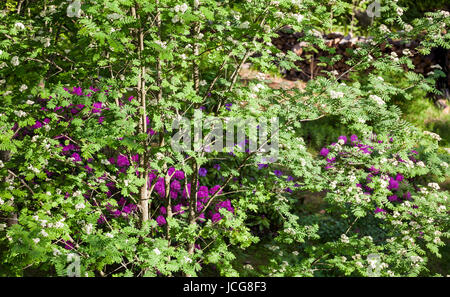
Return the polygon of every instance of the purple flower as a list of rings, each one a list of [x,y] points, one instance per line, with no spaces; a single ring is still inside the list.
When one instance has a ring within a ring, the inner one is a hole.
[[[126,203],[126,199],[123,197],[122,196],[118,202],[119,207],[120,206],[124,206]]]
[[[93,107],[92,112],[95,113],[100,113],[101,111],[102,106],[102,102],[95,102],[93,105]]]
[[[345,136],[340,136],[339,135],[338,140],[342,140],[341,139],[344,141],[344,145],[347,141],[347,137]]]
[[[80,162],[81,160],[81,158],[78,153],[74,153],[70,156],[72,157],[74,162]]]
[[[220,214],[221,213],[216,212],[218,213],[215,213],[213,214],[211,219],[213,223],[214,222],[217,222],[221,220],[222,218]]]
[[[161,206],[160,209],[160,213],[164,215],[168,212],[167,211],[165,207],[163,206]]]
[[[283,172],[279,170],[274,170],[274,172],[275,176],[280,177],[283,175]]]
[[[73,87],[73,94],[75,94],[79,96],[83,95],[82,88],[80,87]]]
[[[184,172],[182,171],[176,171],[174,177],[177,179],[181,180],[185,178]]]
[[[33,129],[37,129],[43,126],[41,122],[36,120],[35,124],[32,126],[30,127]]]
[[[220,164],[216,164],[212,167],[215,169],[219,171],[221,167]]]
[[[207,173],[207,170],[204,168],[199,168],[199,171],[198,172],[200,176],[205,177]]]
[[[173,180],[170,186],[171,189],[177,191],[181,189],[181,185],[179,181],[177,180]]]
[[[290,193],[294,192],[291,190],[293,189],[291,189],[288,187],[283,190]]]
[[[320,155],[324,157],[325,157],[329,154],[329,150],[326,148],[322,148],[320,152]]]
[[[101,124],[103,123],[104,119],[104,117],[102,116],[98,118],[98,123]]]
[[[130,96],[128,99],[129,103],[130,101],[131,103],[134,98],[134,96]]]
[[[161,215],[156,218],[156,222],[157,222],[159,226],[161,226],[167,223],[164,217],[164,216]]]
[[[288,176],[287,181],[294,181],[294,178],[292,176]]]
[[[387,212],[385,210],[377,207],[374,212],[375,214],[381,212]]]
[[[258,169],[267,168],[268,166],[268,164],[258,164]]]
[[[398,189],[399,185],[398,181],[392,178],[390,178],[389,184],[387,188],[390,190],[394,189]]]
[[[219,190],[221,186],[220,185],[216,185],[212,187],[209,191],[210,194],[213,195]],[[218,194],[220,194],[219,192]]]
[[[355,142],[359,140],[358,139],[357,135],[354,134],[350,136],[350,138],[351,142]]]
[[[120,167],[126,166],[130,165],[130,164],[127,157],[123,155],[118,155],[117,160],[117,165]]]
[[[398,201],[398,199],[397,195],[391,195],[393,196],[389,196],[388,199],[388,200],[392,202],[397,201]]]
[[[230,107],[234,104],[230,103],[226,103],[228,104],[225,104],[225,109],[229,111],[231,110]]]
[[[183,205],[182,204],[178,204],[176,205],[171,209],[173,209],[173,213],[177,214],[178,213],[182,214],[183,213],[185,212],[181,210]]]
[[[401,182],[404,178],[404,176],[402,174],[398,173],[395,179],[396,181]]]

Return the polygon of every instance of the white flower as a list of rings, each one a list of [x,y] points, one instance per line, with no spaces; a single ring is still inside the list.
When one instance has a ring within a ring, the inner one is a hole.
[[[442,212],[446,211],[446,207],[443,205],[442,205],[438,207],[438,211],[441,212]]]
[[[184,260],[188,263],[191,263],[192,261],[192,259],[188,258],[190,257],[184,256]]]
[[[0,197],[0,205],[3,205],[4,203],[4,199],[3,201]]]
[[[41,230],[40,234],[44,237],[47,237],[48,235],[48,234],[45,230]]]
[[[403,54],[407,56],[411,56],[412,54],[412,52],[408,49],[404,49],[402,52]]]
[[[299,254],[299,252],[298,251],[293,251],[292,253],[294,256],[298,256]]]
[[[439,165],[446,168],[448,167],[448,163],[444,162],[443,162]]]
[[[386,25],[382,24],[379,28],[382,33],[389,33],[390,31],[387,27]]]
[[[425,163],[424,165],[423,161],[419,161],[418,163],[417,161],[417,166],[421,167],[425,167]]]
[[[75,209],[78,210],[86,208],[85,207],[84,203],[79,203],[75,205]]]
[[[441,138],[438,134],[428,131],[426,131],[422,132],[426,135],[428,135],[432,138],[438,141],[442,140],[441,139]]]
[[[156,248],[152,251],[154,251],[156,255],[160,255],[161,253],[161,251],[157,248]]]
[[[276,16],[274,17],[283,18],[284,15],[283,12],[277,11],[277,13],[276,11],[274,15]]]
[[[157,40],[154,42],[160,46],[165,49],[166,47],[166,42],[163,42],[159,40]]]
[[[242,23],[241,23],[239,27],[242,29],[248,29],[249,27],[249,23],[250,22],[246,21]]]
[[[439,64],[436,64],[431,66],[429,67],[433,69],[438,69],[442,70],[442,68]]]
[[[177,12],[185,13],[188,8],[188,5],[185,3],[181,5],[177,5],[174,7],[174,11]]]
[[[33,105],[35,102],[31,100],[27,100],[25,103],[29,105]]]
[[[39,243],[40,241],[40,239],[39,238],[35,238],[31,240],[34,240],[32,241],[36,243],[35,244]]]
[[[331,90],[330,93],[330,97],[334,99],[341,98],[344,96],[344,93],[337,91],[339,92],[335,92],[334,90]]]
[[[11,64],[14,66],[18,66],[20,62],[19,63],[19,58],[18,56],[14,56],[11,60]]]
[[[428,183],[428,186],[436,190],[439,190],[440,188],[438,184],[436,183]]]
[[[397,9],[397,13],[399,16],[403,15],[403,9],[399,7]]]
[[[108,232],[108,233],[105,234],[106,237],[113,238],[114,236],[114,235]]]
[[[14,26],[18,29],[20,30],[24,30],[25,28],[24,24],[20,22],[16,22]]]
[[[409,32],[413,30],[413,26],[409,25],[411,24],[406,24],[405,27],[405,31],[408,32]]]
[[[300,23],[301,23],[304,18],[304,16],[300,14],[294,14],[293,16],[299,24]]]
[[[441,239],[439,237],[435,237],[437,238],[434,238],[433,242],[436,244],[437,244],[441,243]]]
[[[344,234],[342,234],[341,237],[341,241],[344,243],[349,243],[349,238]]]
[[[88,235],[92,233],[93,229],[93,225],[91,224],[87,224],[84,229],[85,231]]]
[[[385,103],[379,96],[375,95],[370,95],[369,98],[375,101],[380,105],[383,105]]]

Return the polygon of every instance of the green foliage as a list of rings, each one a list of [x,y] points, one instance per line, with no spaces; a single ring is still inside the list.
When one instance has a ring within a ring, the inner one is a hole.
[[[368,276],[374,265],[369,256],[376,253],[380,258],[380,276],[413,276],[427,274],[427,252],[439,256],[444,238],[449,237],[448,193],[435,186],[449,175],[448,156],[439,151],[438,135],[423,132],[402,118],[401,109],[392,102],[399,96],[409,97],[406,86],[432,92],[435,77],[425,78],[404,71],[402,65],[412,68],[410,58],[384,55],[379,48],[386,38],[421,39],[420,50],[425,53],[435,46],[450,47],[450,34],[440,30],[450,22],[445,13],[437,12],[412,21],[413,29],[400,32],[397,28],[406,28],[394,0],[382,7],[383,18],[377,19],[367,30],[373,38],[371,42],[349,53],[353,75],[346,83],[331,75],[310,80],[305,89],[290,92],[268,88],[265,82],[243,84],[237,77],[243,63],[251,62],[257,69],[276,72],[276,64],[285,69],[295,68],[296,55],[283,53],[270,42],[278,30],[286,26],[305,33],[304,41],[327,47],[317,33],[333,29],[333,20],[343,23],[350,7],[349,2],[336,0],[330,8],[327,1],[201,1],[84,0],[79,17],[67,15],[67,0],[27,1],[26,6],[16,12],[14,1],[8,1],[0,16],[0,75],[2,79],[0,115],[0,150],[5,151],[0,164],[0,248],[1,258],[0,275],[26,275],[30,270],[47,275],[67,276],[67,266],[79,256],[81,276],[156,276],[201,275],[213,267],[216,274],[223,276],[254,275],[294,276]],[[262,170],[257,164],[265,163],[260,154],[240,152],[206,152],[191,150],[183,154],[172,149],[173,122],[180,114],[192,120],[201,116],[279,118],[279,158]],[[196,205],[199,189],[193,189],[181,211],[174,211],[174,199],[170,198],[171,169],[184,171],[186,184],[220,185],[221,194],[209,194],[212,202],[199,211]],[[372,165],[388,176],[404,175],[413,202],[390,203],[387,197],[392,194],[381,176],[374,177],[367,185],[374,191],[370,196],[360,192],[355,184],[366,180]],[[258,244],[268,246],[267,258],[253,273],[238,267],[244,251]],[[308,213],[298,205],[299,192],[323,195],[326,213],[320,215]],[[364,154],[355,146],[331,145],[341,133],[356,134],[363,143],[373,146],[372,154]],[[115,216],[111,214],[119,208],[119,196],[139,208],[125,215]],[[378,77],[385,73],[403,74],[405,87]],[[337,160],[331,169],[317,151],[325,146]],[[234,211],[214,208],[221,199],[228,199]],[[165,194],[149,179],[156,170]],[[417,162],[401,162],[409,158],[412,150],[418,151]],[[78,156],[65,153],[70,145],[76,145]],[[130,163],[128,167],[117,164],[119,155]],[[166,209],[165,224],[156,219]],[[209,169],[206,176],[197,174],[200,167]],[[210,212],[222,219],[213,221]],[[214,164],[220,164],[221,169],[214,171]],[[371,142],[374,136],[383,143]]]

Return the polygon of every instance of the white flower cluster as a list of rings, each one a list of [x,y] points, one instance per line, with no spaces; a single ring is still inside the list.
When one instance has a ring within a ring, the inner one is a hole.
[[[34,167],[30,164],[27,168],[31,170],[32,172],[36,173],[36,174],[40,172],[40,170]]]
[[[75,208],[77,211],[85,208],[85,204],[80,202],[81,203],[76,204],[75,207]]]
[[[24,30],[25,28],[24,24],[20,22],[16,22],[18,23],[15,23],[14,27],[15,25],[15,29],[16,28],[19,30]]]
[[[344,234],[342,234],[341,237],[340,236],[342,242],[345,243],[349,243],[349,238]]]
[[[426,135],[427,135],[436,140],[439,141],[441,140],[441,138],[438,134],[428,131],[427,131],[422,132]]]
[[[189,6],[187,5],[189,4],[184,3],[181,5],[177,5],[174,7],[174,11],[177,12],[185,13],[187,10]]]
[[[13,112],[19,117],[23,117],[27,115],[27,113],[21,110],[17,111],[17,110]]]
[[[167,46],[167,42],[163,42],[159,40],[156,40],[155,43],[162,47],[164,50]]]
[[[385,103],[379,96],[375,95],[370,95],[369,98],[375,101],[377,104],[382,105]]]
[[[259,83],[251,87],[251,90],[255,92],[259,92],[264,89],[265,89],[265,86],[262,84]]]
[[[436,190],[439,190],[440,188],[438,184],[436,183],[428,183],[428,186]]]
[[[382,24],[381,26],[380,24],[379,30],[383,33],[389,33],[390,31],[387,27],[386,25]]]
[[[343,92],[338,92],[340,91],[335,92],[334,90],[331,90],[330,93],[331,98],[335,99],[340,98],[341,98],[345,95],[344,94]]]

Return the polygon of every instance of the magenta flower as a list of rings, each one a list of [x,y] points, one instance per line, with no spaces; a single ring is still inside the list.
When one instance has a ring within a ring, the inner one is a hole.
[[[347,141],[347,137],[345,136],[340,136],[339,135],[338,140],[342,140],[341,139],[344,141],[344,145]]]
[[[126,199],[123,197],[122,196],[118,202],[119,207],[120,206],[124,206],[126,203]]]
[[[72,157],[74,162],[80,162],[81,160],[81,158],[78,153],[74,153],[70,156]]]
[[[209,191],[210,194],[213,195],[219,190],[221,186],[220,185],[216,185],[212,187]],[[222,191],[218,193],[219,195]]]
[[[101,111],[102,106],[102,102],[95,102],[93,105],[93,107],[92,112],[95,113],[100,113]]]
[[[392,202],[397,201],[398,201],[398,199],[397,195],[391,195],[393,196],[389,196],[388,199],[388,200]]]
[[[214,213],[212,216],[211,220],[213,221],[211,222],[217,222],[221,220],[222,218],[220,214],[221,213]]]
[[[177,191],[181,189],[181,185],[179,181],[177,180],[173,180],[170,186],[171,189]]]
[[[322,148],[320,152],[320,155],[324,157],[327,157],[328,153],[329,155],[329,150],[326,148]]]
[[[130,165],[130,164],[127,157],[123,155],[118,155],[117,160],[117,165],[120,167],[126,166]]]
[[[392,178],[390,178],[389,184],[387,188],[390,190],[397,189],[398,189],[399,185],[399,182],[396,180]]]
[[[167,223],[164,217],[164,216],[161,215],[156,218],[156,222],[157,222],[159,226],[162,226]]]
[[[183,171],[176,171],[174,176],[176,179],[183,180],[185,177],[185,175]]]
[[[381,212],[387,212],[385,210],[377,207],[374,212],[375,214]]]
[[[33,129],[37,129],[43,126],[41,122],[36,120],[35,124],[32,126],[30,127]]]

